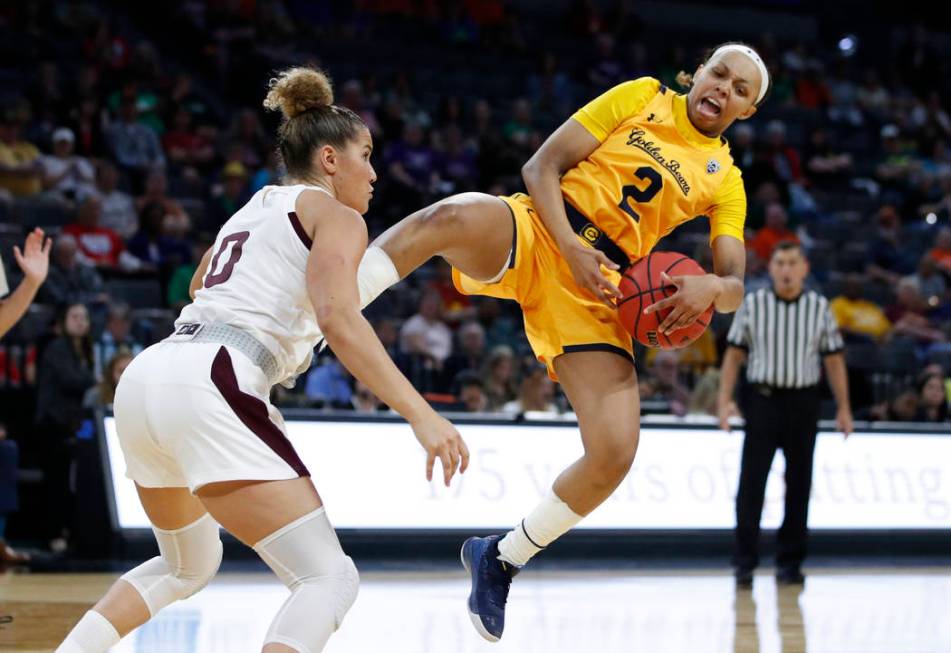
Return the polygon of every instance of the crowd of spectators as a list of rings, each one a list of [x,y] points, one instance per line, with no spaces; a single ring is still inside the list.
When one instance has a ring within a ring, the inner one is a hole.
[[[104,10],[94,2],[36,2],[0,9],[3,90],[0,101],[0,242],[6,247],[36,224],[55,236],[49,276],[37,301],[58,311],[58,319],[29,320],[0,344],[0,397],[29,398],[36,410],[16,428],[36,427],[49,444],[48,466],[67,464],[69,443],[92,407],[109,405],[121,370],[145,346],[164,335],[177,310],[189,301],[187,283],[218,229],[254,192],[282,177],[274,142],[275,120],[260,107],[269,71],[303,61],[319,61],[335,77],[337,102],[359,113],[373,133],[379,192],[367,217],[371,235],[438,198],[468,189],[501,194],[521,190],[520,167],[554,128],[582,104],[616,83],[649,73],[673,87],[678,70],[692,70],[703,54],[693,44],[715,45],[720,39],[649,31],[625,2],[603,11],[593,2],[577,1],[566,12],[525,17],[502,1],[299,3],[281,0],[236,3],[193,0],[175,5]],[[757,117],[727,133],[749,197],[747,290],[768,285],[765,264],[777,241],[800,241],[813,265],[810,283],[824,290],[848,341],[856,417],[945,421],[951,358],[951,167],[947,34],[901,25],[884,42],[849,53],[766,33],[754,41],[775,75],[771,96]],[[458,294],[445,265],[432,263],[367,309],[379,336],[402,370],[436,404],[456,411],[561,414],[571,408],[528,349],[517,305]],[[713,412],[719,357],[730,318],[721,316],[696,344],[680,352],[637,351],[644,410],[679,414]],[[280,404],[376,412],[386,408],[326,353],[292,390],[276,389]],[[703,218],[670,235],[659,248],[684,251],[711,269]],[[65,488],[52,488],[50,504],[62,504]]]

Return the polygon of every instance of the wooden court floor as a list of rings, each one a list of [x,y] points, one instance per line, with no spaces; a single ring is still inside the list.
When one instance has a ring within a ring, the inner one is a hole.
[[[757,574],[753,591],[735,591],[731,576],[723,572],[644,571],[592,572],[526,570],[515,582],[510,599],[505,636],[499,644],[486,643],[473,632],[465,607],[466,580],[461,572],[364,572],[359,599],[326,649],[330,653],[469,653],[494,651],[500,653],[689,653],[951,653],[951,568],[817,570],[810,574],[804,590],[777,587],[768,571]],[[123,640],[114,650],[118,653],[238,653],[258,651],[269,621],[286,597],[286,590],[265,573],[222,573],[200,594],[165,610],[156,619]],[[114,580],[117,574],[7,574],[0,576],[0,652],[36,653],[52,651],[69,628]]]

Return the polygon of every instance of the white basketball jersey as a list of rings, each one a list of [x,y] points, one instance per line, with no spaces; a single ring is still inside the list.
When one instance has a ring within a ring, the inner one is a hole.
[[[296,215],[295,205],[298,195],[305,190],[324,190],[313,186],[296,185],[292,186],[266,186],[259,191],[223,225],[217,236],[202,286],[196,293],[194,301],[183,309],[175,325],[197,322],[222,322],[248,332],[270,350],[277,360],[283,379],[295,374],[301,366],[307,364],[321,335],[307,290],[305,278],[306,265],[312,243]]]

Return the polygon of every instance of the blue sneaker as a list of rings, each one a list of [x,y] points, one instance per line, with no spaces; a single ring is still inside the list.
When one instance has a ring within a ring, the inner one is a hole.
[[[461,550],[461,559],[464,567],[471,576],[471,590],[468,599],[468,609],[473,625],[482,637],[491,642],[497,642],[501,638],[504,627],[505,607],[512,578],[518,573],[519,568],[499,560],[498,543],[502,536],[496,535],[482,538],[474,537],[465,540]]]

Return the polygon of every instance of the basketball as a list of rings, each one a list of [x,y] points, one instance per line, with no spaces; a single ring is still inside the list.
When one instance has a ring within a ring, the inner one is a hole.
[[[668,276],[693,275],[702,275],[706,273],[698,263],[688,256],[674,252],[652,252],[646,257],[633,264],[623,274],[619,287],[623,295],[618,304],[621,322],[637,341],[649,347],[664,349],[676,349],[684,347],[695,341],[709,325],[713,311],[712,305],[703,312],[693,324],[668,334],[658,333],[658,328],[669,313],[670,309],[644,314],[645,308],[676,293],[676,286],[664,286],[661,280],[661,273],[666,272]]]

